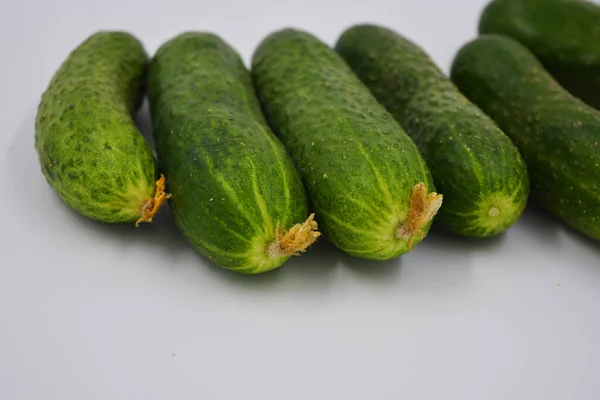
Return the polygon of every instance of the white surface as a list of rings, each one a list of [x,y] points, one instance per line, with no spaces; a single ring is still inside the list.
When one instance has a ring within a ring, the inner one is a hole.
[[[549,399],[600,399],[600,245],[563,227],[558,220],[532,209],[506,235],[487,241],[464,240],[435,231],[412,253],[392,262],[376,263],[352,259],[323,243],[271,274],[245,277],[206,264],[178,234],[165,211],[151,227],[109,226],[86,220],[65,207],[44,181],[33,148],[33,120],[38,99],[54,71],[72,48],[96,29],[128,29],[142,39],[150,52],[175,34],[190,29],[215,31],[240,51],[247,61],[256,45],[269,31],[290,25],[310,30],[332,45],[344,27],[356,22],[376,21],[400,31],[421,44],[446,71],[457,48],[473,36],[482,1],[341,1],[142,1],[106,0],[95,2],[71,0],[39,1],[4,0],[0,6],[1,91],[0,176],[0,399],[375,399]]]

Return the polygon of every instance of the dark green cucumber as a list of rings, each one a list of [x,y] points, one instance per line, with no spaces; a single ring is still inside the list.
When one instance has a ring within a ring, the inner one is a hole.
[[[574,0],[493,0],[485,9],[480,19],[479,30],[481,34],[501,34],[514,38],[530,49],[538,58],[547,70],[569,91],[595,108],[600,109],[600,6],[586,1]]]
[[[452,67],[451,78],[467,97],[493,118],[518,147],[528,167],[532,183],[532,197],[571,226],[592,237],[600,239],[600,113],[565,91],[547,72],[531,52],[513,39],[495,35],[485,35],[463,46],[457,55]]]
[[[482,237],[494,235],[504,231],[519,218],[525,207],[529,190],[529,182],[526,167],[516,147],[491,119],[463,96],[453,84],[418,46],[394,32],[382,27],[370,25],[359,25],[346,30],[337,42],[336,49],[363,82],[395,118],[416,143],[430,168],[437,189],[444,193],[444,204],[437,219],[453,232],[469,236]]]
[[[132,115],[141,103],[144,78],[147,62],[147,56],[140,42],[132,36],[123,32],[100,32],[91,36],[73,51],[55,74],[43,96],[39,106],[36,120],[35,143],[43,173],[49,183],[66,203],[80,213],[94,219],[106,222],[150,221],[164,200],[160,182],[155,186],[157,175],[156,163],[150,147],[136,127]]]
[[[245,273],[260,273],[276,268],[314,242],[318,234],[312,215],[307,221],[308,203],[301,180],[283,146],[268,128],[253,89],[250,76],[237,53],[217,36],[206,33],[189,32],[180,35],[162,45],[151,62],[148,83],[149,97],[159,164],[166,177],[172,196],[170,204],[176,223],[181,232],[198,251],[222,267]]]
[[[441,196],[430,192],[435,189],[429,172],[415,145],[389,113],[383,108],[334,51],[314,37],[301,31],[287,29],[271,34],[260,44],[253,57],[253,76],[267,119],[290,153],[303,178],[312,204],[321,224],[325,236],[339,248],[351,255],[369,259],[389,259],[405,253],[424,236],[434,215],[441,203]]]

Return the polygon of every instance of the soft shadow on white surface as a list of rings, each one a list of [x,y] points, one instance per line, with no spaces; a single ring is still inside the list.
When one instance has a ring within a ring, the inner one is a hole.
[[[429,244],[441,251],[453,253],[454,252],[460,253],[466,251],[493,251],[501,248],[506,238],[506,232],[493,237],[484,239],[478,238],[472,238],[459,236],[454,234],[438,224],[434,223],[427,237],[423,243]]]
[[[372,261],[355,258],[340,252],[344,264],[350,271],[356,275],[358,279],[362,278],[377,281],[388,282],[396,279],[400,276],[402,268],[402,259],[398,258],[389,260],[379,261]]]
[[[529,204],[526,213],[521,220],[535,231],[531,234],[536,236],[537,240],[542,240],[550,246],[559,242],[561,233],[570,239],[576,241],[582,246],[592,251],[596,252],[600,257],[600,241],[592,238],[567,225],[556,216],[546,210],[535,204]],[[598,264],[600,268],[600,258]]]
[[[153,135],[153,131],[149,104],[147,98],[145,98],[142,104],[135,117],[136,124],[144,137],[153,149],[155,148],[155,144]]]

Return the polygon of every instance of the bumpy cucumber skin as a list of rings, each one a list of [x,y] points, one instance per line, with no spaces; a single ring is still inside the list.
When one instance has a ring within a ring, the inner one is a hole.
[[[457,55],[452,67],[451,78],[467,97],[493,118],[518,147],[528,167],[532,183],[532,197],[571,226],[596,239],[600,239],[600,112],[587,105],[564,90],[544,69],[535,56],[519,43],[509,38],[495,35],[485,35],[463,46]]]
[[[405,253],[409,250],[408,242],[395,236],[396,228],[406,220],[412,187],[423,181],[430,192],[434,187],[429,171],[415,145],[389,113],[383,108],[334,51],[314,37],[301,31],[286,29],[271,34],[258,47],[253,57],[253,78],[267,119],[290,153],[305,183],[310,200],[325,237],[342,250],[353,256],[369,259],[389,259]],[[423,229],[425,235],[430,224]],[[421,239],[416,237],[415,244]]]
[[[157,172],[156,163],[150,147],[136,127],[132,115],[141,103],[144,78],[148,58],[140,42],[129,34],[122,32],[99,32],[91,36],[73,51],[55,74],[43,96],[37,112],[35,131],[35,144],[43,172],[48,182],[66,203],[80,213],[94,219],[105,222],[128,222],[140,219],[143,202],[153,197]]]
[[[149,71],[148,90],[160,169],[165,174],[171,197],[170,206],[179,230],[199,252],[220,266],[244,273],[260,273],[276,268],[285,262],[290,256],[267,257],[266,247],[275,240],[276,225],[285,230],[307,218],[308,201],[300,178],[282,144],[269,129],[262,115],[249,74],[237,53],[217,36],[208,33],[186,32],[163,44],[152,60]]]
[[[440,210],[437,220],[453,231],[466,236],[485,237],[497,234],[507,229],[519,218],[525,207],[529,191],[529,180],[526,167],[516,147],[491,119],[462,95],[454,85],[419,47],[391,30],[373,25],[359,25],[346,30],[337,42],[336,49],[363,82],[395,118],[418,146],[432,173],[436,186],[444,195],[444,205]]]
[[[570,92],[595,108],[600,109],[600,6],[586,1],[574,0],[494,0],[485,9],[480,19],[479,30],[481,34],[500,34],[512,37],[526,46],[535,54],[547,70]]]

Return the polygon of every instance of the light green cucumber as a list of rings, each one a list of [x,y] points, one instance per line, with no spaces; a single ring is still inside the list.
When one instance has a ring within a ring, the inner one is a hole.
[[[43,96],[37,112],[35,131],[35,144],[43,172],[48,182],[65,202],[80,213],[96,220],[110,222],[150,221],[168,196],[162,191],[164,179],[157,180],[156,163],[150,147],[136,127],[132,117],[141,102],[144,77],[147,64],[147,56],[140,42],[129,34],[122,32],[99,32],[89,37],[73,51],[55,74]]]

